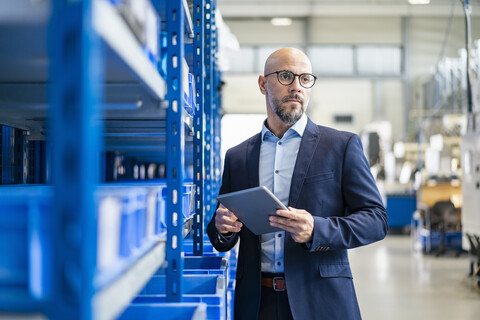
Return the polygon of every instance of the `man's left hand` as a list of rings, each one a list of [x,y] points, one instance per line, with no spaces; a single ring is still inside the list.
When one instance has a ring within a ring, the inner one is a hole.
[[[280,209],[276,211],[277,216],[270,216],[269,220],[271,226],[280,228],[290,233],[294,241],[300,243],[304,243],[312,240],[313,234],[314,225],[314,221],[312,215],[308,212],[304,210],[288,207],[288,210]]]

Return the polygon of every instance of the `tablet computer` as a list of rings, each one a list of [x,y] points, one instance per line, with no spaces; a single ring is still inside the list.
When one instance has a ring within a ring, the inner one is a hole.
[[[269,217],[271,215],[275,215],[277,209],[287,209],[277,197],[269,190],[264,186],[263,186],[253,188],[221,195],[217,196],[217,200],[236,215],[243,224],[256,235],[284,230],[270,226]]]

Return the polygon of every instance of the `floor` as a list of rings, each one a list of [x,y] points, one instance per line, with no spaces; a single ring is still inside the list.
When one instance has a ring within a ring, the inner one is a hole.
[[[445,319],[464,320],[480,320],[480,290],[474,286],[472,280],[468,277],[469,261],[467,253],[457,257],[453,254],[437,257],[411,251],[410,236],[388,235],[384,240],[367,246],[350,250],[349,255],[357,293],[363,319],[368,320],[425,320],[430,319],[441,320]]]

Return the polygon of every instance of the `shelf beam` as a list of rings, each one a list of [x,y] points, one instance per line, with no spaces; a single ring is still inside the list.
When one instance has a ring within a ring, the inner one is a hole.
[[[102,38],[113,50],[134,72],[138,76],[139,80],[146,84],[147,87],[156,98],[163,100],[166,92],[165,83],[153,64],[142,51],[141,47],[132,32],[128,27],[116,9],[107,0],[97,0],[92,2],[94,3],[93,18],[93,25],[95,30]]]
[[[159,268],[165,260],[165,241],[161,241],[118,279],[112,284],[95,295],[92,302],[94,319],[101,320],[116,319],[129,304],[131,301],[146,284],[151,277]]]

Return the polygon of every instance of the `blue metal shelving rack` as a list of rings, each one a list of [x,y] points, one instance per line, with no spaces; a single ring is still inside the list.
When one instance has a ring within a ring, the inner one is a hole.
[[[92,1],[73,2],[53,1],[50,25],[51,79],[51,140],[53,144],[53,180],[55,199],[53,222],[53,275],[52,295],[54,299],[48,303],[47,314],[56,319],[90,319],[94,317],[91,302],[95,293],[94,284],[96,261],[96,227],[94,193],[94,187],[99,181],[100,127],[99,115],[101,99],[100,84],[104,82],[100,70],[103,70],[98,34],[93,29],[93,12]]]
[[[0,75],[0,93],[8,93],[6,102],[0,98],[0,107],[7,106],[7,110],[0,115],[1,122],[30,129],[36,137],[43,135],[43,123],[48,120],[48,145],[47,157],[52,156],[51,172],[55,202],[51,219],[52,241],[51,268],[42,297],[32,305],[32,298],[16,300],[15,309],[2,309],[5,305],[0,294],[0,313],[25,310],[41,313],[52,319],[113,319],[119,316],[156,270],[167,260],[167,301],[181,302],[183,294],[183,239],[186,232],[182,217],[182,204],[187,143],[192,145],[195,189],[195,214],[193,222],[194,255],[203,255],[203,224],[213,212],[219,177],[219,103],[217,91],[219,80],[216,64],[215,0],[193,0],[193,24],[186,1],[152,0],[154,6],[165,20],[167,28],[167,80],[163,80],[158,72],[143,55],[132,33],[109,0],[60,1],[53,0],[47,6],[44,2],[24,4],[24,9],[39,26],[39,34],[29,30],[38,41],[48,37],[48,44],[41,44],[38,50],[50,63],[47,73],[45,64],[19,73],[34,72],[32,78],[5,85],[7,71]],[[97,229],[95,191],[100,182],[101,154],[106,148],[122,148],[131,152],[140,151],[142,155],[163,152],[167,156],[156,157],[166,160],[167,176],[167,220],[168,226],[166,243],[161,241],[139,255],[137,260],[107,287],[99,287],[97,279]],[[183,103],[183,59],[187,57],[184,49],[192,45],[193,57],[188,61],[196,87],[193,126],[189,127]],[[27,164],[25,136],[22,137],[23,165]],[[154,137],[161,145],[150,151],[151,141],[145,138]],[[153,133],[146,133],[142,125],[142,120],[154,128]],[[6,105],[17,99],[23,107],[18,109]],[[192,140],[185,136],[186,127],[194,134]],[[119,71],[123,78],[119,83],[113,83]],[[137,96],[142,98],[143,105],[138,112]],[[0,4],[0,10],[8,10],[10,4]],[[123,138],[136,134],[134,142]],[[11,53],[24,45],[16,43]],[[0,40],[1,49],[6,49],[4,40]],[[23,98],[27,89],[34,93]],[[11,68],[0,63],[0,70]],[[119,102],[118,93],[127,100]],[[168,109],[163,109],[164,101],[168,101]],[[27,183],[24,171],[21,183]],[[30,180],[37,182],[44,180],[35,178]],[[2,154],[2,161],[8,155]],[[23,173],[17,170],[15,176]]]
[[[207,1],[205,8],[205,23],[204,28],[205,42],[205,49],[204,62],[206,74],[205,77],[205,92],[204,90],[205,100],[204,105],[206,125],[205,136],[205,187],[206,191],[205,198],[206,219],[210,216],[212,211],[213,194],[213,158],[209,151],[212,150],[212,142],[214,138],[213,133],[213,83],[213,51],[212,49],[213,45],[212,34],[213,12],[213,6],[212,1]]]
[[[193,73],[196,90],[195,94],[196,106],[196,112],[194,118],[194,129],[195,133],[194,140],[194,147],[193,151],[194,155],[193,161],[194,169],[194,181],[196,186],[195,203],[196,216],[193,225],[193,252],[195,256],[203,256],[204,220],[205,216],[204,199],[204,174],[203,170],[205,161],[204,150],[205,150],[204,135],[205,118],[204,113],[204,31],[203,29],[205,17],[205,1],[201,0],[194,0],[193,5],[193,19],[194,29],[193,52]]]
[[[182,97],[184,89],[183,84],[183,65],[181,60],[184,56],[184,13],[183,3],[179,1],[168,1],[166,10],[167,18],[167,91],[167,99],[170,103],[167,113],[167,184],[168,188],[167,203],[167,250],[166,254],[168,262],[167,271],[167,302],[181,302],[183,291],[183,261],[182,257],[183,247],[183,225],[181,221],[183,185],[184,179],[184,147],[183,112]]]

